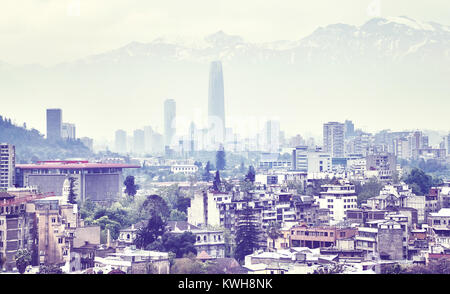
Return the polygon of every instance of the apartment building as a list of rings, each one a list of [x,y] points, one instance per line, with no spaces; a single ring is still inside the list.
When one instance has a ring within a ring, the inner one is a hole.
[[[315,196],[315,198],[319,204],[321,209],[329,209],[330,213],[330,224],[333,225],[344,220],[346,216],[346,211],[352,209],[357,209],[357,196],[355,190],[355,186],[349,183],[341,182],[340,184],[336,184],[322,185],[321,187],[323,191],[320,192],[320,196]]]
[[[15,183],[15,146],[10,144],[0,143],[0,190],[5,190],[11,187],[14,187]]]

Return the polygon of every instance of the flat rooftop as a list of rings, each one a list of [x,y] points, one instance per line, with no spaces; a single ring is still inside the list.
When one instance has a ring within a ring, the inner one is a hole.
[[[138,165],[115,163],[102,163],[83,161],[40,161],[34,164],[16,164],[16,168],[23,169],[87,169],[108,168],[139,168],[142,166]]]

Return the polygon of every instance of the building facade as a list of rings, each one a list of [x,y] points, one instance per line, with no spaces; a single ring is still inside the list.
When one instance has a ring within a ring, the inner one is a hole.
[[[62,110],[60,109],[47,109],[47,139],[53,141],[60,140],[62,137]]]
[[[2,143],[0,145],[0,190],[5,190],[11,187],[14,187],[15,183],[15,146],[10,144]]]

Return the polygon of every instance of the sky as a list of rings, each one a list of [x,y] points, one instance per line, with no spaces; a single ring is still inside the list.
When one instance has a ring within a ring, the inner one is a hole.
[[[121,47],[134,41],[145,43],[162,36],[178,36],[186,38],[202,38],[220,30],[232,35],[238,35],[250,42],[268,42],[276,40],[298,40],[310,34],[319,27],[337,23],[361,25],[373,17],[407,16],[420,21],[432,21],[450,26],[450,3],[446,0],[415,1],[399,0],[317,0],[311,1],[289,0],[168,0],[164,1],[142,0],[2,0],[0,6],[0,62],[15,65],[37,64],[50,67],[60,63],[74,61],[87,56],[107,52]],[[79,136],[104,137],[112,139],[115,128],[104,136],[107,130],[91,128],[92,122],[82,122],[78,112],[68,110],[70,104],[62,99],[59,104],[43,105],[37,115],[35,110],[22,111],[23,103],[9,99],[9,113],[0,113],[21,122],[25,121],[45,134],[45,107],[62,107],[68,121],[76,123]],[[152,110],[150,116],[157,117],[160,132],[162,130],[161,105],[148,105]],[[226,94],[234,91],[225,88],[225,98],[238,115],[245,115],[245,111],[238,114],[241,101],[234,101]],[[296,125],[295,108],[286,109],[287,117],[285,121],[291,125]],[[139,124],[135,117],[129,117],[128,130],[141,127],[148,123]],[[412,105],[409,113],[420,118],[420,104],[416,101]],[[318,123],[314,125],[314,133],[320,136],[322,126]],[[207,68],[205,68],[205,87],[199,93],[207,93]],[[157,101],[167,98],[180,98],[168,92],[166,97],[159,97]],[[328,121],[336,118],[323,113],[324,119]],[[320,102],[313,101],[311,106],[321,108]],[[364,119],[364,113],[358,112],[356,119]],[[116,105],[112,113],[118,113],[122,110]],[[227,88],[229,78],[225,72],[225,87]],[[370,121],[363,123],[362,127],[369,127]],[[337,98],[335,107],[340,107]],[[296,134],[292,128],[290,134]],[[281,111],[276,116],[284,115]],[[91,108],[98,107],[92,103]],[[428,120],[428,126],[433,124]],[[352,118],[350,112],[348,118]]]
[[[340,22],[359,26],[374,16],[399,16],[404,15],[422,21],[433,21],[450,26],[450,8],[447,0],[414,1],[402,0],[317,0],[311,1],[289,0],[169,0],[165,1],[137,0],[2,0],[0,10],[0,61],[12,64],[22,64],[35,63],[43,65],[51,65],[76,59],[114,49],[134,41],[149,42],[161,36],[203,37],[220,30],[240,36],[249,41],[260,42],[288,39],[297,40],[313,32],[317,27]]]

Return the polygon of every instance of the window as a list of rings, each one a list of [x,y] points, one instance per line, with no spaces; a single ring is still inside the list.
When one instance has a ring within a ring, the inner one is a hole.
[[[56,218],[52,218],[52,223],[56,223]]]
[[[63,243],[63,238],[59,237],[61,238],[58,238],[58,243],[61,244]]]

